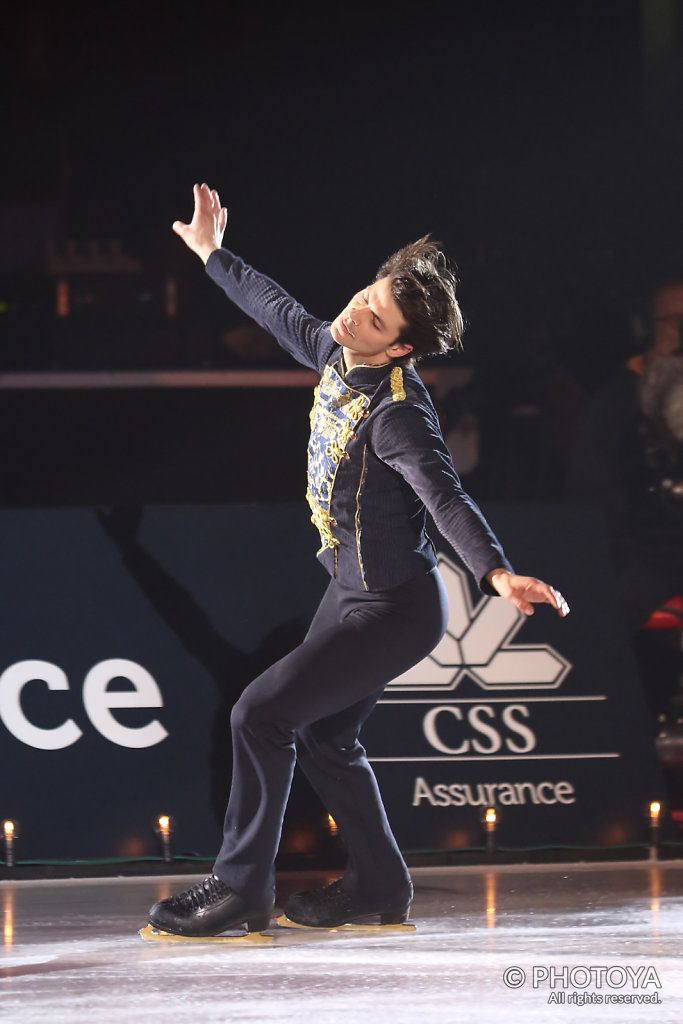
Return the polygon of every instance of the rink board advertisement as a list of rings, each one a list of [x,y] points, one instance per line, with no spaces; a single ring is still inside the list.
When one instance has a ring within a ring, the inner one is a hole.
[[[528,509],[506,506],[500,528],[515,567],[558,583],[573,611],[565,622],[540,607],[530,619],[508,603],[478,594],[452,552],[440,539],[439,566],[449,595],[450,617],[445,637],[428,658],[389,685],[363,734],[401,847],[414,852],[485,844],[484,814],[489,806],[496,809],[496,845],[523,848],[550,846],[610,846],[644,841],[648,804],[663,792],[648,719],[627,636],[617,613],[617,599],[597,524],[566,509]]]
[[[304,505],[2,511],[0,566],[3,583],[0,646],[0,816],[19,821],[18,861],[150,856],[158,852],[152,824],[161,812],[174,815],[176,853],[215,854],[230,781],[229,709],[251,679],[301,641],[328,579],[314,558],[317,538]],[[432,529],[451,609],[447,635],[428,659],[391,683],[361,736],[377,774],[393,828],[404,851],[449,849],[483,845],[482,814],[491,803],[499,810],[498,843],[509,846],[611,846],[647,840],[645,807],[664,793],[648,717],[624,627],[619,618],[603,537],[590,509],[560,505],[492,503],[484,509],[516,569],[546,578],[563,591],[573,610],[565,621],[545,607],[528,619],[502,600],[484,598],[475,588],[455,555]],[[283,836],[284,847],[304,853],[319,841],[320,808],[296,785]]]

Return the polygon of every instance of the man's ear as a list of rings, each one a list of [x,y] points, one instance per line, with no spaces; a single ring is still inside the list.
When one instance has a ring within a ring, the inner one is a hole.
[[[413,346],[409,344],[396,341],[389,346],[386,351],[390,358],[395,359],[402,358],[410,354],[413,350]]]

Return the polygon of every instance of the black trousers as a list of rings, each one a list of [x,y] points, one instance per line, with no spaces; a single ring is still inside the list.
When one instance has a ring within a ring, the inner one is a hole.
[[[273,890],[275,879],[274,863],[296,761],[341,830],[349,859],[344,883],[353,893],[391,896],[410,876],[391,831],[372,768],[358,737],[362,726],[389,682],[430,653],[444,634],[448,618],[447,595],[437,568],[392,590],[370,593],[353,591],[331,580],[303,643],[251,682],[234,706],[231,718],[233,741],[232,786],[224,823],[224,839],[213,870],[226,884],[249,901],[259,901]]]

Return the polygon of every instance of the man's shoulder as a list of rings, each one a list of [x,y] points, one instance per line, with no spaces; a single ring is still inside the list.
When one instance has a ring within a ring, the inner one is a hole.
[[[386,422],[388,417],[391,421],[397,416],[406,423],[420,420],[432,423],[437,417],[436,411],[427,387],[414,367],[395,364],[384,377],[375,397],[375,408],[379,418]]]
[[[397,404],[406,403],[412,406],[417,406],[427,408],[433,408],[433,403],[428,389],[415,367],[411,365],[404,366],[397,363],[389,375],[389,391],[392,401]]]

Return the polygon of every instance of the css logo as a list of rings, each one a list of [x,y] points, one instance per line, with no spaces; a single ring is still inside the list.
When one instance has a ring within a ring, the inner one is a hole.
[[[105,738],[118,745],[137,749],[152,746],[164,740],[169,735],[162,724],[155,719],[140,727],[127,727],[118,722],[111,711],[116,708],[158,708],[163,706],[163,698],[157,683],[147,670],[133,661],[114,658],[97,663],[85,676],[82,697],[85,710],[92,724]],[[29,682],[36,680],[44,681],[50,691],[70,689],[67,675],[55,664],[39,660],[25,660],[9,666],[0,677],[0,718],[8,730],[20,741],[35,748],[46,750],[58,750],[74,744],[84,734],[76,722],[69,718],[54,728],[41,727],[29,721],[21,706],[22,691]],[[108,690],[110,681],[122,677],[133,683],[133,689],[125,692]]]

